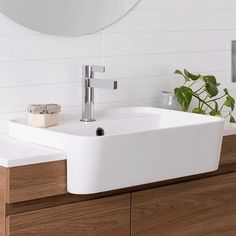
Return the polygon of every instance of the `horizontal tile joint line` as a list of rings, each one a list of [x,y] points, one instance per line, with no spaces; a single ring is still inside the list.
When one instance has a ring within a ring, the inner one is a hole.
[[[75,61],[79,59],[83,59],[84,57],[84,59],[93,58],[102,58],[102,55],[98,55],[96,56],[87,56],[75,57],[71,57],[55,58],[57,57],[53,58],[46,58],[30,59],[21,59],[5,60],[0,60],[0,63],[16,63],[33,62],[42,62],[47,61],[45,62],[50,61],[69,61],[73,60]]]
[[[161,12],[159,11],[170,11],[168,12],[174,11],[176,12],[181,11],[185,11],[189,12],[190,11],[195,12],[204,11],[202,12],[210,11],[208,12],[221,11],[235,11],[236,13],[236,8],[193,8],[189,7],[183,8],[151,8],[145,7],[147,8],[143,7],[144,8],[139,7],[141,8],[134,8],[133,11],[135,12],[150,11],[154,12],[153,11]]]
[[[173,54],[187,54],[200,53],[204,53],[221,52],[231,52],[231,50],[229,49],[224,49],[222,50],[202,50],[196,51],[198,50],[186,51],[174,51],[154,53],[144,53],[128,54],[120,54],[108,55],[104,55],[104,58],[115,57],[124,57],[141,56],[147,56],[151,55],[149,56],[156,55],[164,55],[168,54],[166,55]]]
[[[231,28],[233,29],[188,29],[170,30],[146,30],[124,31],[105,31],[104,34],[128,34],[145,33],[169,33],[174,32],[172,33],[180,32],[184,32],[188,33],[195,32],[226,32],[236,31],[236,28]]]
[[[63,81],[65,82],[57,82],[47,83],[43,83],[27,84],[12,85],[6,86],[0,86],[0,89],[17,88],[24,87],[31,87],[46,86],[60,85],[67,84],[77,84],[81,85],[81,81],[67,81],[69,82]]]

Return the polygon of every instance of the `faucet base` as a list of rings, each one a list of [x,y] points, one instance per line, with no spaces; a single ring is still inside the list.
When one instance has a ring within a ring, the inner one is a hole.
[[[90,119],[84,118],[86,119],[83,118],[79,120],[82,122],[93,122],[97,120],[95,119]]]

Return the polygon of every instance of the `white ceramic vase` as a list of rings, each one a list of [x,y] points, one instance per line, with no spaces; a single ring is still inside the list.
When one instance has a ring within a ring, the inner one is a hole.
[[[180,111],[181,109],[181,107],[177,100],[175,96],[172,92],[162,91],[158,98],[157,105],[157,107],[165,109],[174,110]]]

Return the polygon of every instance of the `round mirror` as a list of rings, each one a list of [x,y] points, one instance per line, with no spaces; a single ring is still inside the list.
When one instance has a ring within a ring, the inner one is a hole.
[[[35,31],[50,34],[70,36],[76,36],[96,32],[110,25],[118,20],[132,9],[140,0],[0,0],[0,12],[20,24]]]

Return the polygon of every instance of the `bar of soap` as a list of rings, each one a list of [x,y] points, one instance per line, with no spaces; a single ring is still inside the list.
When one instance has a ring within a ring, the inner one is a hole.
[[[30,104],[28,108],[28,112],[34,114],[55,114],[61,112],[61,106],[57,104]]]
[[[40,128],[44,128],[57,125],[60,123],[60,118],[59,113],[53,114],[35,114],[29,113],[28,120],[28,124],[32,126]]]

